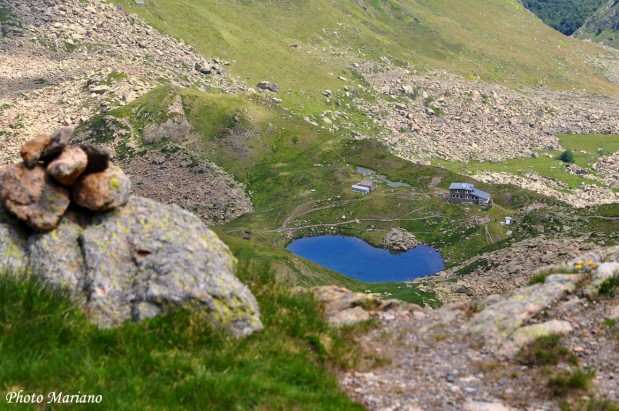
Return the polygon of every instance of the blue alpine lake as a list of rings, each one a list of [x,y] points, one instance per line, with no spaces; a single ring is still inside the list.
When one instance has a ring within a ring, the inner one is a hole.
[[[405,252],[394,253],[382,248],[377,248],[356,237],[332,236],[318,236],[298,239],[291,242],[286,248],[293,253],[346,276],[358,280],[368,282],[401,282],[428,275],[441,271],[444,267],[444,263],[441,253],[432,247],[421,245]]]

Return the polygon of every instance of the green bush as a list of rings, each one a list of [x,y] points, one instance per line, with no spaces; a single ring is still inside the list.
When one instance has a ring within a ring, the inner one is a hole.
[[[562,162],[567,163],[574,163],[575,159],[574,158],[573,152],[571,150],[567,149],[561,154],[559,158]]]

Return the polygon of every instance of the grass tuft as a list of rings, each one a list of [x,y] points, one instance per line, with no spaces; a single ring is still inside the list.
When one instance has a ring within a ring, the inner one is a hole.
[[[603,298],[614,298],[616,294],[617,287],[619,287],[619,277],[613,276],[604,281],[601,285],[599,292],[599,296]]]
[[[560,374],[549,379],[548,386],[553,396],[563,396],[568,394],[573,391],[586,391],[590,386],[593,378],[595,374],[595,370],[584,370],[579,368],[574,371]]]
[[[521,363],[530,366],[536,366],[555,365],[563,361],[576,365],[577,363],[577,357],[568,349],[561,345],[560,336],[556,334],[540,337],[521,349],[516,358]]]

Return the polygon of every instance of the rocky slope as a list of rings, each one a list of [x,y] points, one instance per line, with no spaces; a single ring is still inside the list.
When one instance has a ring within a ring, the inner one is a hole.
[[[39,133],[63,125],[77,125],[93,116],[127,104],[162,83],[201,89],[212,88],[227,92],[241,91],[245,86],[228,75],[224,62],[200,56],[190,47],[153,29],[142,20],[104,1],[45,1],[35,0],[24,2],[0,0],[0,9],[8,11],[9,17],[1,22],[3,35],[0,39],[0,54],[2,62],[0,73],[0,165],[15,160],[22,143]],[[251,204],[243,186],[214,164],[200,160],[198,169],[187,167],[195,161],[188,160],[186,155],[176,155],[164,164],[151,159],[158,154],[127,167],[138,193],[152,198],[163,199],[160,191],[173,183],[173,176],[180,175],[164,201],[180,204],[196,212],[210,222],[225,222],[251,210]],[[207,186],[199,183],[206,180],[212,182]],[[192,186],[205,187],[191,191]]]
[[[458,266],[442,271],[436,275],[421,278],[415,281],[422,284],[425,288],[436,292],[440,300],[445,303],[480,301],[492,295],[499,294],[508,294],[526,285],[530,277],[538,268],[550,264],[565,264],[585,252],[599,250],[599,246],[579,240],[557,239],[540,237],[519,242],[507,248],[471,258]]]
[[[615,47],[619,47],[619,39],[617,36],[619,33],[619,2],[616,0],[608,0],[608,2],[602,6],[590,17],[583,24],[573,35],[578,38],[588,39]]]
[[[366,358],[382,358],[381,364],[367,369],[340,373],[340,382],[347,392],[371,410],[557,410],[560,404],[576,407],[570,409],[594,409],[602,404],[619,403],[619,391],[616,383],[619,373],[619,296],[613,293],[619,279],[619,250],[615,248],[585,254],[568,265],[547,267],[545,271],[559,273],[548,276],[540,283],[515,290],[504,296],[491,296],[474,305],[467,303],[451,304],[436,310],[429,310],[402,303],[389,303],[372,296],[352,293],[332,288],[317,288],[314,293],[324,306],[326,315],[336,325],[349,324],[374,318],[379,323],[369,334],[357,336],[358,345]],[[564,381],[575,374],[587,384],[569,386]],[[613,282],[612,289],[601,286]],[[538,345],[541,337],[546,345]]]

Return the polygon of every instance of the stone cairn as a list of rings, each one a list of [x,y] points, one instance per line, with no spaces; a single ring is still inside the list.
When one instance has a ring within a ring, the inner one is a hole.
[[[0,169],[0,199],[9,212],[35,230],[48,231],[56,228],[72,201],[76,205],[95,212],[104,212],[124,206],[128,202],[131,192],[131,183],[128,177],[121,169],[110,162],[110,152],[104,148],[89,144],[85,144],[78,147],[67,147],[73,133],[73,127],[63,127],[50,135],[42,134],[24,144],[20,152],[23,161]]]

